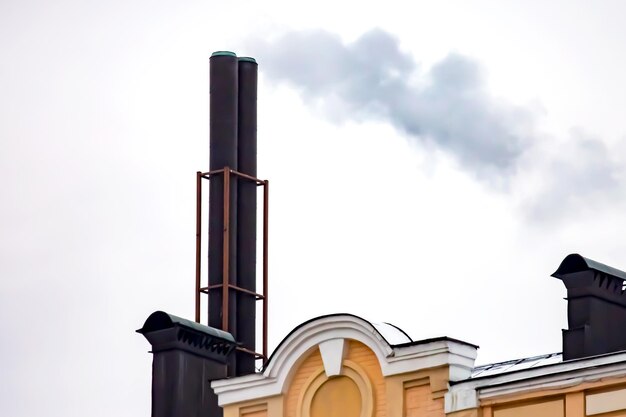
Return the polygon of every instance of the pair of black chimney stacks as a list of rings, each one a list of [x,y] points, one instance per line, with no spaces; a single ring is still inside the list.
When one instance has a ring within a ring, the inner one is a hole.
[[[210,61],[210,171],[197,173],[196,285],[196,307],[195,322],[160,311],[152,313],[139,331],[151,343],[153,352],[152,417],[219,417],[223,413],[210,386],[212,380],[255,373],[255,359],[267,359],[267,220],[268,182],[257,179],[257,89],[258,67],[254,58],[238,57],[233,52],[221,51],[212,54]],[[209,179],[208,256],[208,286],[201,287],[202,183],[204,179]],[[258,294],[256,289],[257,227],[257,186],[263,186],[263,294]],[[263,300],[263,355],[255,353],[256,325],[256,300]],[[200,324],[200,294],[208,294],[208,326]]]
[[[199,288],[196,297],[196,321],[199,321],[199,291],[208,292],[208,326],[230,332],[243,348],[253,352],[255,347],[256,307],[256,280],[257,218],[257,190],[258,182],[224,172],[210,175],[209,196],[208,271],[209,285],[203,289]],[[233,53],[221,51],[212,53],[210,67],[210,173],[226,169],[255,178],[257,174],[257,89],[258,67],[254,58],[238,57]],[[231,361],[229,371],[230,376],[254,373],[255,356],[239,350]],[[198,275],[200,265],[197,260]]]

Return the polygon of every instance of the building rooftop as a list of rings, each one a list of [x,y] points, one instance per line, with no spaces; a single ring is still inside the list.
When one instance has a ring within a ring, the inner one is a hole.
[[[562,353],[558,352],[519,359],[510,360],[477,366],[472,371],[470,378],[471,379],[502,374],[522,370],[560,363],[563,361]]]

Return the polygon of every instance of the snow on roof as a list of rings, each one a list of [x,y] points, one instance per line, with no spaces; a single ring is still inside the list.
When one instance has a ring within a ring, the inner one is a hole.
[[[381,322],[370,322],[385,340],[391,345],[396,345],[414,342],[408,335],[408,334],[398,327],[389,323]]]
[[[521,370],[559,363],[563,361],[562,354],[559,352],[530,357],[483,365],[473,368],[470,379],[481,377],[491,376]]]

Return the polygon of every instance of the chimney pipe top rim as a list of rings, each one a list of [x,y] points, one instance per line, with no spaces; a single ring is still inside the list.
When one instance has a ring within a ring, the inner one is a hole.
[[[249,62],[255,64],[257,64],[257,62],[255,58],[249,57],[238,57],[238,61],[241,62]]]
[[[236,55],[234,52],[228,51],[216,51],[211,54],[211,57],[221,56],[225,56],[236,57]]]
[[[571,254],[566,256],[558,268],[551,276],[561,279],[568,274],[590,270],[595,270],[626,281],[626,272],[617,269],[577,254]]]

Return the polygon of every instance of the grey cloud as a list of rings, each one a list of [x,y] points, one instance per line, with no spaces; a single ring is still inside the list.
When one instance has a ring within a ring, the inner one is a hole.
[[[433,146],[453,156],[464,170],[490,185],[505,188],[518,202],[523,214],[529,219],[544,223],[590,207],[608,197],[618,200],[623,176],[621,165],[602,141],[577,132],[562,145],[536,131],[533,113],[530,109],[515,106],[493,97],[487,91],[480,66],[470,58],[453,53],[425,70],[408,54],[401,50],[397,39],[387,32],[377,29],[366,33],[351,43],[346,43],[337,35],[321,30],[291,32],[271,41],[255,42],[254,47],[263,65],[263,73],[273,82],[289,84],[300,91],[305,101],[323,111],[331,120],[383,120],[391,124],[413,142],[425,146]]]
[[[525,215],[530,219],[543,223],[567,219],[581,211],[600,213],[604,207],[614,206],[623,203],[624,168],[619,159],[620,152],[616,152],[600,140],[580,130],[572,132],[567,142],[549,149],[535,148],[529,156],[532,161],[523,169],[529,176],[533,174],[536,180],[522,206]]]
[[[508,177],[515,172],[517,160],[532,143],[530,112],[496,100],[487,93],[479,66],[469,58],[456,54],[451,54],[428,70],[423,72],[410,55],[400,50],[398,40],[388,33],[377,29],[366,33],[352,43],[346,44],[336,35],[320,30],[289,33],[271,42],[258,42],[254,47],[262,61],[264,72],[272,81],[289,83],[301,91],[305,99],[323,107],[332,118],[340,120],[374,118],[388,121],[414,141],[426,145],[435,146],[453,155],[465,169],[482,179]]]

